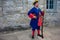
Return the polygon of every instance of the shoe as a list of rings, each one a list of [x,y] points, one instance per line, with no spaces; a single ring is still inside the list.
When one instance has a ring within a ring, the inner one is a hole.
[[[32,39],[34,39],[34,36],[32,36]]]
[[[43,35],[38,34],[38,36],[44,38]]]

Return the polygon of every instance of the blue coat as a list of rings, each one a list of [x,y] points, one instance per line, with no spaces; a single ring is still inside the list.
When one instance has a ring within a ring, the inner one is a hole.
[[[29,10],[28,15],[28,16],[32,13],[33,15],[34,13],[37,18],[36,19],[32,18],[30,22],[30,27],[31,25],[32,29],[37,29],[38,25],[38,24],[39,12],[41,13],[41,9],[39,7],[38,9],[35,7],[33,7],[33,8]]]

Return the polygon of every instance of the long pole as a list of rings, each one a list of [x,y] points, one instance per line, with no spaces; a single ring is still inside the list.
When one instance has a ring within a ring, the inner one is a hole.
[[[43,39],[44,37],[43,33],[43,29],[44,25],[43,27],[44,20],[44,16],[46,12],[45,9],[46,5],[45,7],[46,3],[46,0],[43,2],[44,7],[43,8],[43,14],[42,12],[43,18],[42,22],[41,33]]]
[[[42,35],[42,38],[44,38],[43,33],[43,26],[44,18],[42,21],[42,27],[41,31]]]
[[[42,38],[44,38],[43,33],[43,27],[44,19],[44,11],[42,15],[43,17],[43,19],[41,16],[42,20],[41,19],[42,23],[42,26],[39,28],[41,28],[41,32]]]

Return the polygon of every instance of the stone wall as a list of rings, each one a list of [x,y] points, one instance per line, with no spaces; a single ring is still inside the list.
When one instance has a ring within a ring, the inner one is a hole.
[[[28,8],[29,10],[32,5],[28,4],[28,1],[24,1],[24,2],[20,0],[0,0],[0,28],[2,28],[12,26],[10,27],[14,26],[13,27],[21,25],[24,27],[27,27],[29,24],[29,20],[30,20],[27,15]],[[45,15],[44,20],[45,18],[44,24],[45,22],[46,27],[47,25],[52,27],[53,26],[59,26],[60,24],[59,25],[60,19],[60,12],[54,13],[47,13],[46,11]],[[45,3],[41,3],[40,5],[44,5],[45,8],[45,5],[43,4]],[[42,2],[43,2],[43,1],[42,0]],[[30,1],[30,3],[31,3],[31,2]],[[23,4],[22,5],[22,3],[23,3]],[[25,5],[25,3],[26,3],[26,4]],[[30,5],[30,6],[29,7],[29,5]],[[57,8],[57,10],[58,10],[58,9]]]
[[[45,22],[48,22],[45,24],[47,24],[49,28],[49,26],[52,27],[59,27],[60,25],[60,1],[57,0],[57,6],[56,4],[57,8],[53,11],[57,11],[55,12],[51,12],[53,13],[48,12],[48,14],[46,11],[45,18]]]
[[[0,2],[1,4],[0,4],[0,26],[1,28],[8,27],[8,26],[13,26],[14,27],[14,26],[18,26],[21,25],[24,26],[26,24],[26,25],[30,25],[28,24],[29,23],[29,19],[28,19],[27,12],[26,11],[29,11],[26,9],[28,7],[24,4],[26,8],[24,9],[24,7],[22,7],[23,4],[21,4],[22,1],[21,0],[0,0]],[[4,2],[2,3],[2,2]],[[28,3],[26,2],[26,3]],[[2,5],[2,4],[4,4]],[[23,25],[22,24],[23,24]],[[27,27],[27,26],[26,27]]]

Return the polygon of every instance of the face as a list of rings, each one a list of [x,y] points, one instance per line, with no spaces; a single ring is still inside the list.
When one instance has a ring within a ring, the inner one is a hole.
[[[36,3],[35,6],[38,7],[39,5],[39,3]]]

